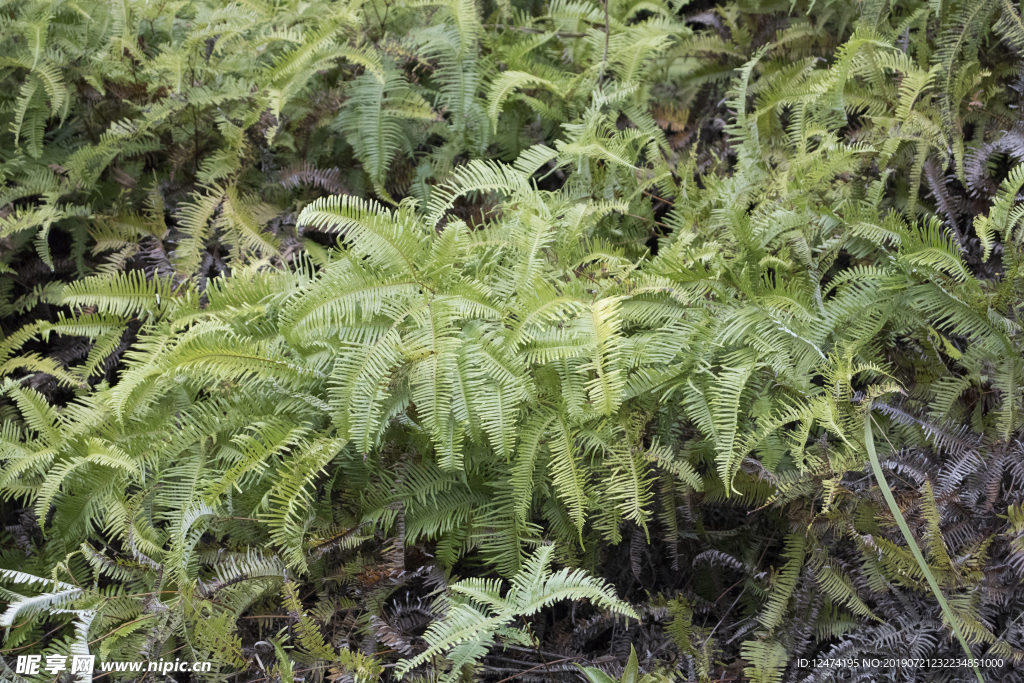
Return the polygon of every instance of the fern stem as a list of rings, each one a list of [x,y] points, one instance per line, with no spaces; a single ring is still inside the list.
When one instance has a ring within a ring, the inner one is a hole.
[[[7,656],[15,652],[29,648],[41,642],[54,633],[62,628],[63,624],[53,629],[45,634],[37,640],[27,645],[0,650],[0,654]],[[24,622],[22,625],[29,622]]]
[[[605,38],[602,70],[606,68],[608,59],[610,36],[609,5],[609,0],[605,0],[604,5],[605,31]]]
[[[908,546],[924,575],[946,618],[969,659],[973,659],[973,653],[960,628],[958,618],[948,604],[935,578],[927,564],[920,549],[913,536],[886,480],[875,450],[871,425],[873,418],[869,409],[865,421],[865,444],[872,469],[882,493],[906,541]],[[985,683],[980,671],[975,664],[973,669],[979,683]]]
[[[545,664],[538,665],[520,672],[512,676],[505,678],[497,683],[506,683],[506,682],[517,678],[540,668],[548,668],[549,663],[543,663]],[[576,658],[572,657],[569,657],[550,663],[552,665],[570,661]]]
[[[533,27],[516,26],[499,23],[485,25],[484,27],[488,29],[504,29],[524,33],[542,35],[549,32],[547,30]],[[588,35],[583,32],[568,32],[554,31],[555,38],[584,38]]]
[[[536,652],[540,658],[545,671],[545,678],[549,681],[551,681],[550,671],[548,669],[548,663],[540,648],[540,643],[530,628],[525,616],[520,615],[520,618],[523,623],[527,633],[533,642],[535,647]]]

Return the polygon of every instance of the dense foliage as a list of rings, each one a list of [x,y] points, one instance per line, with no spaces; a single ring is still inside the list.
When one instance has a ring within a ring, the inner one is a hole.
[[[817,656],[860,661],[841,670],[851,680],[1012,680],[1024,659],[1024,333],[1018,320],[1024,291],[1024,22],[1010,0],[820,2],[505,1],[8,0],[0,4],[0,173],[0,470],[4,673],[16,653],[91,653],[104,660],[209,659],[214,670],[193,680],[591,680],[830,681],[838,671],[799,663]],[[974,667],[872,666],[870,658],[966,658],[999,663]]]

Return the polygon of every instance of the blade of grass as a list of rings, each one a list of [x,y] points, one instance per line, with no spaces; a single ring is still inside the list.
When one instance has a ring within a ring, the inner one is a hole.
[[[959,620],[948,604],[935,578],[927,564],[920,549],[913,536],[886,480],[875,450],[871,425],[873,418],[869,409],[865,421],[865,444],[873,472],[887,504],[895,519],[906,541],[909,548],[923,573],[946,618],[969,659],[974,660],[973,654],[959,626]],[[979,668],[975,665],[973,669],[979,683],[985,683]]]

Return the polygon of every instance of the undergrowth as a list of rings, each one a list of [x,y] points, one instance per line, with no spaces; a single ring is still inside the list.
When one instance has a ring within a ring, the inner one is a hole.
[[[4,678],[17,654],[95,654],[100,661],[179,659],[214,662],[204,681],[555,681],[609,675],[681,681],[827,681],[838,672],[801,662],[845,659],[844,680],[1013,680],[1024,656],[1024,450],[1022,326],[1024,145],[1021,8],[1010,2],[614,2],[194,0],[14,0],[0,4],[0,175],[0,469]],[[936,667],[942,658],[981,660],[979,666]]]

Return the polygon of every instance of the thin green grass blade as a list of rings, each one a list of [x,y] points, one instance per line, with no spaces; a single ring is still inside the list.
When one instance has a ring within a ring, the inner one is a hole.
[[[960,628],[958,619],[948,604],[934,576],[930,570],[897,504],[883,473],[875,450],[871,425],[873,418],[869,411],[865,420],[865,443],[873,472],[888,506],[892,513],[911,551],[924,575],[946,618],[969,659],[974,660],[973,653]],[[979,683],[985,683],[979,669],[975,664],[973,668]]]

